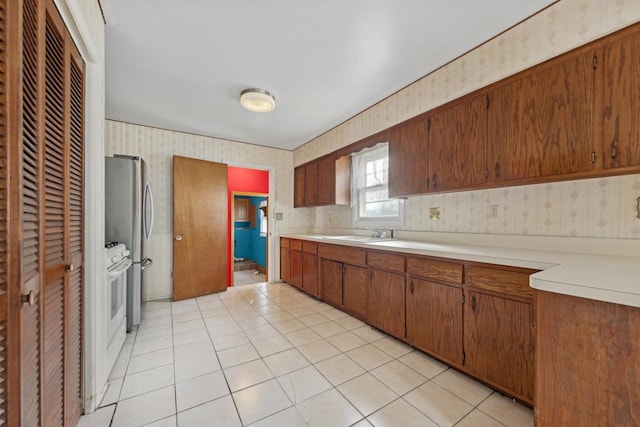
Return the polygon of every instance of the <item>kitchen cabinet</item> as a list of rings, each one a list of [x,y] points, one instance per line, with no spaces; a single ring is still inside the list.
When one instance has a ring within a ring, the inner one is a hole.
[[[328,259],[320,258],[319,263],[320,261],[321,289],[321,297],[325,302],[338,307],[342,307],[342,263]]]
[[[250,200],[245,198],[234,198],[234,221],[250,221],[249,214],[250,204]]]
[[[459,264],[432,260],[427,258],[407,257],[407,272],[409,276],[409,283],[406,295],[406,317],[407,341],[415,347],[458,367],[462,367],[463,357],[463,300],[462,277],[463,266]]]
[[[364,320],[367,318],[367,303],[368,293],[367,272],[366,268],[347,264],[343,264],[342,286],[343,292],[343,298],[342,307],[348,312]]]
[[[640,426],[640,365],[638,359],[640,352],[640,308],[536,290],[536,348],[536,389],[541,391],[536,394],[535,411],[535,424],[541,426]]]
[[[291,240],[287,238],[280,238],[280,276],[282,281],[289,283],[291,279],[290,254],[290,244]]]
[[[507,79],[488,91],[487,167],[490,182],[518,181],[522,184],[526,179],[560,177],[564,175],[590,172],[592,167],[593,56],[593,49],[587,48],[566,54]]]
[[[302,270],[303,274],[302,283],[302,287],[304,291],[316,297],[319,297],[318,280],[318,269],[317,246],[316,242],[302,241]]]
[[[366,251],[361,249],[338,245],[329,245],[321,244],[317,246],[320,266],[320,275],[321,279],[320,292],[321,297],[324,301],[342,309],[356,316],[364,319],[367,313],[366,309],[367,293],[366,268]]]
[[[402,274],[369,268],[369,284],[367,304],[367,321],[382,330],[403,340],[405,336],[405,276]]]
[[[467,267],[465,283],[468,287],[465,292],[463,337],[464,353],[463,364],[465,369],[473,375],[505,391],[524,402],[533,405],[534,397],[534,314],[532,289],[528,285],[528,277],[533,271],[520,272],[477,266]]]
[[[318,161],[313,161],[305,164],[305,174],[304,197],[304,206],[318,206],[318,192],[319,194],[318,181],[319,165]]]
[[[426,116],[419,116],[418,118],[402,123],[391,128],[388,135],[389,143],[389,170],[388,185],[389,197],[400,197],[425,193],[428,191],[427,174],[428,136],[427,121]]]
[[[290,279],[289,283],[302,290],[303,284],[303,277],[302,244],[302,240],[291,240],[290,245]]]
[[[324,205],[332,205],[336,199],[336,160],[332,155],[326,156],[318,160],[317,193],[317,204],[321,206]]]
[[[303,207],[305,206],[305,177],[306,179],[305,170],[305,166],[303,165],[295,168],[294,171],[294,208]]]
[[[308,207],[330,205],[350,205],[350,173],[351,163],[349,155],[337,158],[332,154],[294,168],[294,207]]]
[[[487,98],[485,92],[457,101],[437,110],[429,115],[428,121],[429,125],[428,150],[428,187],[430,192],[462,189],[475,187],[486,182],[486,164],[485,151],[487,132]]]
[[[640,165],[640,120],[640,102],[640,58],[637,54],[640,50],[640,33],[635,26],[632,31],[626,31],[607,39],[605,43],[597,47],[596,56],[596,108],[594,112],[594,118],[596,122],[596,139],[602,143],[601,149],[603,154],[602,166],[606,169],[621,168]]]

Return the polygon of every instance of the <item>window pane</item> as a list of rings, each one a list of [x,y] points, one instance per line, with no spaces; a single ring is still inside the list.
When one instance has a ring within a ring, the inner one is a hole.
[[[366,203],[365,208],[365,213],[367,217],[397,216],[399,214],[398,209],[398,205],[397,200],[385,200],[385,201]]]
[[[373,190],[369,190],[365,191],[365,202],[383,201],[388,199],[388,191],[385,187],[385,189]]]

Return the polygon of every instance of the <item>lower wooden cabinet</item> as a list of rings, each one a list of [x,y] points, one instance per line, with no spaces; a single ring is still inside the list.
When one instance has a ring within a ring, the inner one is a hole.
[[[314,296],[319,297],[318,274],[317,244],[313,242],[303,241],[302,263],[303,278],[302,279],[302,287],[304,291]]]
[[[404,274],[393,273],[375,269],[369,269],[369,285],[367,305],[367,319],[369,323],[394,336],[401,338],[405,338],[405,278]]]
[[[409,283],[406,295],[406,338],[409,343],[417,348],[434,355],[458,367],[462,366],[463,360],[463,288],[412,278]]]
[[[292,246],[290,253],[290,279],[289,283],[302,290],[303,284],[303,255],[301,249],[294,249]]]
[[[290,239],[284,238],[280,238],[280,276],[282,281],[289,282],[291,281],[290,256]]]
[[[368,287],[367,280],[367,269],[362,267],[347,264],[343,264],[342,286],[343,288],[343,308],[347,311],[363,319],[367,319],[367,301],[368,295],[367,291]]]
[[[320,259],[321,292],[320,293],[322,299],[326,302],[335,306],[342,307],[342,263],[340,262],[326,259]]]

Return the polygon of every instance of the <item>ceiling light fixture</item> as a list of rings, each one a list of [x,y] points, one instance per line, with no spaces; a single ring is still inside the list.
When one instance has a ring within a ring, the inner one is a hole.
[[[271,112],[275,107],[275,98],[271,93],[265,90],[257,88],[252,88],[250,89],[246,89],[241,92],[240,101],[241,105],[246,109],[253,112]]]

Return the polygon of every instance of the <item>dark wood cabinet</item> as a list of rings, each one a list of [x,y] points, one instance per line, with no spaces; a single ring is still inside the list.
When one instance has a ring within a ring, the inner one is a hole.
[[[294,207],[307,207],[331,205],[348,205],[350,202],[350,170],[351,164],[349,155],[337,158],[332,153],[319,159],[317,159],[295,168],[294,179]]]
[[[487,165],[490,182],[499,182],[557,176],[589,172],[592,168],[593,53],[592,49],[583,49],[563,56],[507,80],[489,91],[487,150]]]
[[[304,206],[318,206],[318,195],[319,191],[318,184],[318,179],[319,165],[318,161],[313,161],[306,164],[305,167],[305,175],[304,198]]]
[[[390,197],[399,197],[426,193],[428,191],[427,174],[428,136],[427,119],[424,115],[395,126],[389,130],[389,181],[388,188]]]
[[[290,249],[290,239],[286,238],[280,238],[280,276],[282,281],[290,283],[291,279],[291,272]]]
[[[638,361],[640,353],[640,308],[540,291],[536,291],[536,348],[536,387],[535,418],[536,426],[640,426],[640,365]]]
[[[409,283],[406,300],[406,317],[407,341],[414,346],[456,366],[462,366],[463,346],[462,340],[463,334],[463,287],[440,284],[435,282],[412,278]]]
[[[302,289],[303,285],[303,267],[302,244],[302,240],[291,240],[290,245],[290,283],[298,288]]]
[[[336,159],[332,156],[326,156],[318,160],[318,167],[317,186],[318,190],[317,199],[317,204],[321,206],[335,204],[336,196]]]
[[[317,246],[316,242],[302,241],[302,270],[303,272],[302,287],[304,291],[314,296],[319,297],[318,278],[318,267]]]
[[[404,340],[405,334],[405,275],[401,274],[369,268],[369,287],[367,301],[367,319],[369,323],[394,336]]]
[[[524,402],[533,405],[534,397],[534,310],[532,300],[532,290],[528,285],[528,274],[514,271],[472,266],[468,268],[466,284],[470,286],[465,292],[464,317],[464,368],[473,375],[505,391]]]
[[[636,28],[633,32],[625,31],[606,41],[596,52],[596,99],[594,115],[597,141],[601,141],[602,159],[602,166],[607,169],[614,168],[621,168],[640,165],[640,108],[640,55],[640,33]]]
[[[321,290],[321,298],[328,303],[338,307],[342,307],[342,263],[340,262],[322,258],[318,261],[320,262]]]
[[[459,101],[437,110],[429,115],[428,160],[428,175],[429,191],[433,192],[471,188],[486,183],[486,163],[485,152],[487,132],[487,95],[483,93]]]
[[[305,166],[303,165],[295,168],[294,171],[294,208],[306,206],[305,201],[305,175]]]
[[[343,264],[342,286],[343,290],[343,308],[347,311],[362,319],[367,319],[367,269],[363,267],[355,266],[347,264]]]

